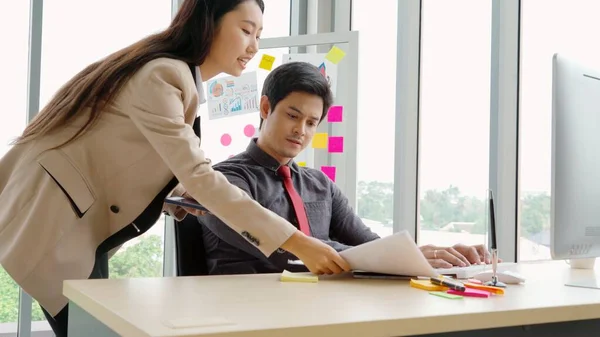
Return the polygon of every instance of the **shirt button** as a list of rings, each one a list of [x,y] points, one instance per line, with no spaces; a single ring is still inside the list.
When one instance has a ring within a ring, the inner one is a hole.
[[[115,213],[115,214],[119,212],[119,210],[120,210],[118,206],[114,205],[110,206],[110,208],[111,212]]]

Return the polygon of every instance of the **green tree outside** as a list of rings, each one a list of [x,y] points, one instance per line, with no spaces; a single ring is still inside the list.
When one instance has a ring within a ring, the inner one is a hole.
[[[139,242],[122,250],[114,255],[109,262],[110,278],[160,277],[163,273],[163,246],[162,237],[155,235],[141,236]],[[4,269],[0,267],[0,323],[18,322],[18,311],[19,289],[16,284]],[[41,321],[46,319],[36,300],[32,305],[32,321]]]

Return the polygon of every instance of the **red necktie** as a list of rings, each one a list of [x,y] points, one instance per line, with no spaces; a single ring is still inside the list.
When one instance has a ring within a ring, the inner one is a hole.
[[[283,177],[284,186],[290,197],[292,202],[299,225],[301,231],[306,235],[310,236],[310,231],[309,224],[303,202],[301,198],[295,189],[292,182],[290,169],[288,165],[283,165],[277,171],[279,175]]]

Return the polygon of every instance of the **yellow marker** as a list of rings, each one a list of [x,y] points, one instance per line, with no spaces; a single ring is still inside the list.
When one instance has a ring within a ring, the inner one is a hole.
[[[330,61],[334,64],[338,64],[345,56],[345,52],[339,48],[335,46],[333,46],[330,51],[329,51],[325,57],[326,59]]]
[[[410,286],[416,288],[429,291],[446,291],[450,288],[433,284],[428,280],[423,280],[411,279],[410,282]]]
[[[328,141],[328,137],[327,133],[318,133],[314,135],[312,142],[312,147],[315,148],[319,149],[323,149],[327,148]]]
[[[272,69],[275,58],[274,56],[266,55],[268,54],[263,54],[263,55],[260,62],[259,67],[260,68],[271,71],[270,70]]]
[[[283,282],[298,282],[313,283],[317,283],[318,281],[318,276],[314,275],[307,274],[301,273],[292,273],[286,270],[284,270],[281,276],[280,281]]]
[[[298,162],[298,164],[297,162],[298,166],[302,167],[306,167],[306,162]]]

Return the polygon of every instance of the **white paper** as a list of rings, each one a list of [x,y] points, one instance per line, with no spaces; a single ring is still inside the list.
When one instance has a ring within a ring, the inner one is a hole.
[[[337,91],[337,72],[338,68],[336,64],[334,64],[325,58],[326,53],[321,53],[319,54],[284,54],[282,58],[282,63],[294,62],[296,61],[309,63],[317,67],[324,67],[324,71],[327,79],[329,81],[333,97],[336,97]]]
[[[434,277],[438,275],[428,262],[412,238],[406,230],[398,233],[357,246],[340,252],[340,254],[350,265],[353,270],[357,270],[398,275]]]
[[[208,98],[207,99],[209,120],[251,113],[259,111],[257,76],[256,71],[245,73],[238,77],[231,76],[223,77],[212,80],[207,83]]]

